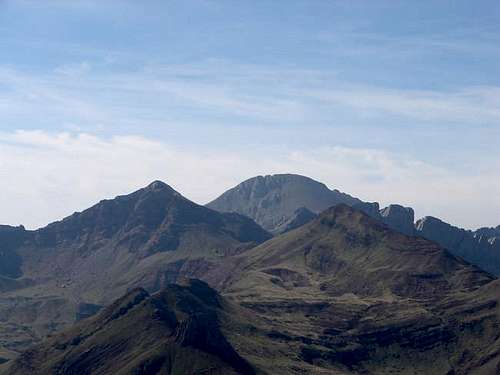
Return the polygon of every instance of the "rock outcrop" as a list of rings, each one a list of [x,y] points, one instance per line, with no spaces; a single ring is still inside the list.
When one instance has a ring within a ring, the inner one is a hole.
[[[383,222],[391,228],[400,232],[407,235],[414,235],[415,231],[414,222],[414,210],[409,207],[405,207],[396,204],[392,204],[387,207],[379,211]]]

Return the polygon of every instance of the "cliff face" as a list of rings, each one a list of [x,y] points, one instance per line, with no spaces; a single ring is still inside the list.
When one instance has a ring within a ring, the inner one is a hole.
[[[393,204],[379,211],[383,222],[391,228],[400,232],[407,235],[415,235],[414,218],[414,213],[413,209],[409,207],[405,207],[398,205]]]

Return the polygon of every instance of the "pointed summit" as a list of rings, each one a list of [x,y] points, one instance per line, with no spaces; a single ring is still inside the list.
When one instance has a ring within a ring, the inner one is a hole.
[[[72,322],[79,313],[80,306],[91,305],[105,305],[126,291],[141,285],[151,293],[183,277],[200,277],[222,259],[233,254],[242,252],[268,239],[272,236],[249,218],[238,214],[221,213],[199,205],[183,197],[169,186],[158,180],[145,187],[129,194],[102,201],[88,209],[70,216],[36,231],[29,231],[0,228],[0,298],[3,292],[14,292],[29,285],[42,292],[23,300],[23,306],[15,305],[21,315],[52,298],[63,294],[69,298],[57,300],[57,307],[44,314],[40,314],[47,330],[61,327]],[[0,311],[0,319],[11,319],[4,314]],[[20,277],[19,281],[11,281],[12,277]],[[7,306],[3,311],[8,311],[13,306]],[[20,329],[19,335],[27,334]],[[37,337],[31,331],[30,337]]]
[[[176,191],[170,186],[162,181],[158,180],[156,180],[154,181],[144,188],[144,190],[151,191],[169,191],[174,192],[180,195],[181,194]]]

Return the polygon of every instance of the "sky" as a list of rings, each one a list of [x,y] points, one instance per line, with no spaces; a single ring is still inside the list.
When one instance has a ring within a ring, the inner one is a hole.
[[[159,178],[195,202],[205,204],[229,188],[252,176],[279,173],[300,173],[364,200],[413,206],[417,217],[431,215],[467,229],[500,225],[500,3],[496,0],[430,0],[416,1],[384,0],[329,1],[303,0],[217,0],[0,0],[0,223],[37,228],[95,204],[100,200],[131,192]]]

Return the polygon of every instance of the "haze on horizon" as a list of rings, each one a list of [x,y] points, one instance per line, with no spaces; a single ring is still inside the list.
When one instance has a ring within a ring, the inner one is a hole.
[[[469,228],[500,225],[500,3],[496,1],[359,1],[260,1],[242,2],[202,0],[194,1],[0,0],[0,223],[36,228],[92,205],[99,200],[130,192],[159,178],[198,203],[206,203],[234,185],[256,175],[283,173],[303,174],[366,201],[412,205],[418,217],[431,214],[458,226]]]

